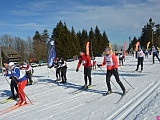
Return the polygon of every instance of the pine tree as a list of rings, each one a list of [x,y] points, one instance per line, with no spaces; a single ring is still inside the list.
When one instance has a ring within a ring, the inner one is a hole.
[[[71,35],[72,44],[71,49],[72,47],[71,52],[72,50],[71,55],[73,56],[78,55],[80,50],[80,44],[78,38],[75,33],[74,29],[72,26]]]
[[[147,25],[145,25],[142,29],[142,33],[140,39],[140,43],[142,47],[146,48],[147,47],[147,43],[150,42],[151,43],[150,46],[154,44],[153,38],[154,34],[153,28],[155,24],[154,21],[153,23],[151,17],[149,20],[149,24],[148,22]]]
[[[37,58],[39,60],[41,57],[40,52],[41,54],[41,46],[40,48],[41,40],[41,36],[37,30],[35,34],[33,37],[33,47],[35,58]]]

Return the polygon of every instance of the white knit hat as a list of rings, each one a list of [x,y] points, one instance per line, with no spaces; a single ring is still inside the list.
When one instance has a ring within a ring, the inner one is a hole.
[[[14,66],[14,62],[10,62],[9,65],[9,67]]]

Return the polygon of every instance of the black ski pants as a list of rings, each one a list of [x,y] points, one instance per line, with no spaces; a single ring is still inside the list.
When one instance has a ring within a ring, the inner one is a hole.
[[[91,67],[86,67],[88,68],[84,67],[84,75],[85,85],[87,85],[87,77],[89,80],[89,84],[90,86],[92,82],[91,81]]]
[[[156,55],[156,57],[160,63],[160,60],[157,53],[153,53],[153,65],[155,62],[154,58]]]
[[[26,76],[29,81],[29,82],[31,85],[33,81],[32,80],[31,71],[26,71]],[[27,82],[28,82],[28,81],[27,80]]]
[[[143,70],[143,63],[144,57],[138,57],[138,62],[136,71],[137,70],[139,69],[139,65],[141,65],[141,70]]]
[[[111,88],[110,79],[112,75],[114,75],[116,80],[116,81],[124,92],[125,88],[119,78],[118,70],[117,69],[113,69],[111,70],[107,70],[106,77],[106,81],[108,89],[108,91],[109,91],[113,90]]]
[[[119,65],[123,65],[123,58],[121,58],[123,57],[119,58]]]
[[[10,87],[13,99],[14,98],[16,98],[15,92],[16,90],[17,95],[18,97],[18,89],[17,82],[16,78],[11,78],[11,82]],[[15,90],[15,91],[14,91],[14,90]]]
[[[61,70],[61,74],[62,82],[66,82],[67,79],[66,78],[67,67],[65,66],[66,67],[62,67]]]
[[[56,78],[60,78],[60,71],[61,69],[60,68],[56,68]]]

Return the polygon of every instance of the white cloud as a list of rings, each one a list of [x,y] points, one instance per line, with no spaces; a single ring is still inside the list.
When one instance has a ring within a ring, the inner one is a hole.
[[[114,1],[107,0],[102,2],[98,2],[102,4],[95,3],[96,0],[93,0],[91,4],[88,0],[84,1],[72,1],[67,2],[64,0],[59,1],[53,0],[48,0],[44,1],[41,1],[28,3],[23,6],[18,6],[18,10],[11,11],[12,15],[20,16],[18,19],[21,20],[21,24],[15,25],[19,29],[26,29],[37,30],[46,29],[51,30],[56,26],[52,26],[59,22],[59,20],[62,20],[62,22],[66,22],[67,26],[71,27],[73,26],[77,31],[79,30],[86,29],[89,31],[91,27],[94,28],[97,24],[100,29],[100,30],[105,31],[109,35],[109,39],[114,39],[116,35],[116,37],[121,39],[121,37],[128,39],[129,36],[138,36],[141,34],[141,30],[146,23],[148,22],[149,18],[152,18],[156,23],[160,23],[160,12],[159,14],[160,9],[159,7],[160,1],[158,0],[138,0],[134,1],[130,0],[112,0]],[[21,16],[26,16],[25,18],[20,19]]]

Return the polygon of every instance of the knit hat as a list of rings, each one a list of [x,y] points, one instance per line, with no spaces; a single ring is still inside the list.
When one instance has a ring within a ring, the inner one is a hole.
[[[9,67],[14,66],[14,62],[9,62]]]
[[[4,63],[9,64],[9,60],[5,60]]]

